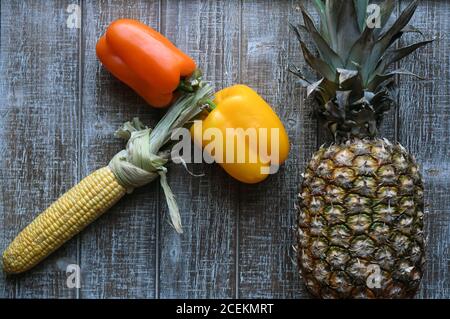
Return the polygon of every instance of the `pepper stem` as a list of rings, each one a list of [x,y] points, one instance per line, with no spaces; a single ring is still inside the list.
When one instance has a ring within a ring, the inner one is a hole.
[[[196,69],[192,75],[188,78],[185,78],[181,80],[179,85],[177,89],[178,90],[185,93],[193,93],[201,87],[202,80],[202,76],[203,76],[202,72],[200,69]]]
[[[200,99],[199,104],[200,104],[202,109],[207,110],[209,112],[213,111],[217,106],[210,98],[205,98],[201,100]]]

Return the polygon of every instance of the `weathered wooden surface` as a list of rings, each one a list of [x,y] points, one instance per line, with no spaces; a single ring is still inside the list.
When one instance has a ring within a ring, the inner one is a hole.
[[[243,185],[231,179],[217,166],[192,164],[191,169],[206,176],[200,178],[191,176],[180,167],[170,166],[169,181],[178,199],[184,224],[184,235],[178,236],[167,223],[167,209],[158,183],[137,190],[52,256],[27,274],[6,278],[0,271],[0,297],[123,298],[228,298],[241,297],[304,298],[308,296],[297,274],[290,247],[294,240],[292,226],[295,220],[294,199],[301,173],[310,156],[324,139],[304,100],[305,94],[286,71],[289,59],[304,67],[296,39],[289,33],[287,21],[300,21],[299,6],[301,2],[310,7],[310,1],[291,0],[269,1],[188,0],[134,1],[27,1],[5,0],[0,3],[0,124],[0,150],[2,157],[0,164],[0,250],[4,249],[21,228],[62,193],[91,171],[104,165],[124,144],[111,135],[120,124],[136,115],[152,125],[162,113],[146,106],[145,102],[105,71],[95,58],[95,42],[110,22],[119,17],[137,18],[158,29],[197,60],[209,80],[218,89],[237,83],[244,83],[256,89],[276,110],[286,125],[292,144],[291,157],[278,174],[255,186]],[[400,64],[428,78],[421,83],[409,78],[400,78],[398,94],[400,108],[389,115],[383,128],[384,135],[405,145],[421,162],[426,183],[428,207],[426,229],[428,236],[428,262],[419,298],[450,298],[450,198],[450,122],[448,112],[450,101],[450,58],[449,54],[450,2],[435,0],[423,0],[413,23],[427,34],[440,39]],[[80,290],[67,288],[65,269],[71,262],[80,265],[82,272],[82,286]],[[67,5],[80,4],[81,29],[67,28]],[[403,0],[398,5],[398,11],[409,1]]]
[[[235,236],[237,219],[239,183],[235,182],[222,171],[210,165],[197,165],[190,166],[197,173],[205,173],[204,177],[192,177],[181,167],[171,167],[169,181],[180,205],[184,227],[184,234],[180,237],[167,222],[167,210],[162,191],[159,200],[161,204],[160,216],[159,277],[160,285],[158,293],[160,298],[233,298],[236,293],[236,260],[235,249],[237,242]],[[161,9],[161,31],[192,56],[202,68],[204,73],[216,88],[223,88],[239,81],[239,21],[240,7],[238,1],[163,1]]]
[[[78,181],[80,126],[80,90],[78,78],[79,31],[64,28],[67,16],[65,9],[67,5],[65,1],[40,2],[2,1],[1,6],[0,113],[1,128],[0,149],[2,156],[1,167],[0,234],[2,250],[19,230],[26,226],[34,217],[72,184]],[[76,263],[77,253],[77,241],[73,240],[66,245],[33,271],[14,278],[0,279],[0,291],[2,295],[14,297],[76,297],[76,291],[65,288],[65,263]],[[48,17],[52,17],[50,24]]]
[[[425,187],[426,201],[428,205],[426,213],[426,233],[428,237],[427,256],[427,265],[420,296],[426,298],[450,298],[450,118],[449,114],[450,98],[450,42],[449,38],[450,26],[450,3],[443,1],[424,1],[411,23],[438,39],[434,45],[426,47],[401,63],[415,73],[423,75],[427,80],[418,82],[411,78],[401,78],[399,84],[399,94],[398,140],[414,154],[421,165],[425,181]],[[404,0],[401,7],[405,6]]]

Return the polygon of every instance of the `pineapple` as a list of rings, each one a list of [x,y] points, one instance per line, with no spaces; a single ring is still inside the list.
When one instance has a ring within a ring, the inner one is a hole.
[[[383,116],[393,102],[389,94],[389,87],[397,74],[413,74],[404,70],[387,71],[390,66],[430,41],[424,41],[400,48],[393,48],[393,44],[406,32],[419,32],[411,26],[407,26],[417,7],[417,1],[412,1],[395,22],[387,24],[395,6],[395,0],[385,0],[380,5],[379,28],[368,24],[368,0],[313,0],[320,18],[320,27],[316,27],[312,19],[302,6],[304,25],[291,26],[298,37],[306,63],[320,75],[320,81],[311,81],[304,76],[299,68],[291,66],[289,70],[298,76],[301,84],[307,87],[307,94],[315,99],[315,112],[332,134],[335,142],[327,147],[323,146],[313,155],[304,174],[299,195],[297,233],[298,264],[306,286],[314,296],[324,298],[399,298],[412,297],[418,289],[424,268],[423,201],[423,182],[415,159],[399,144],[377,137],[378,127]],[[303,33],[309,35],[317,48],[318,56],[311,53],[302,38]]]

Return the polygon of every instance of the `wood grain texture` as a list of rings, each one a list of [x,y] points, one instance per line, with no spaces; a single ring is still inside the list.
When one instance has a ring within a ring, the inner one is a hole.
[[[78,45],[79,33],[77,29],[66,28],[66,1],[41,2],[37,1],[2,1],[1,8],[0,109],[0,150],[2,154],[0,181],[1,188],[0,215],[0,247],[2,251],[20,230],[72,185],[77,181],[78,144],[79,135],[78,122],[79,118],[78,107]],[[76,263],[76,241],[72,241],[29,272],[20,276],[0,279],[0,288],[1,296],[13,296],[18,298],[45,297],[75,297],[75,291],[66,288],[65,270],[68,263]]]
[[[437,41],[419,51],[402,62],[402,66],[426,78],[423,82],[412,78],[402,77],[399,86],[400,105],[399,130],[399,140],[417,159],[421,166],[425,182],[425,199],[428,206],[425,213],[427,245],[427,256],[426,271],[423,279],[419,297],[426,298],[450,298],[450,175],[450,119],[449,115],[450,95],[450,54],[448,50],[450,43],[448,35],[450,28],[450,7],[447,1],[422,1],[411,23],[425,32],[426,37],[437,37]],[[406,7],[407,1],[402,1],[402,7]]]
[[[294,90],[294,77],[287,72],[288,61],[295,58],[295,62],[301,63],[294,53],[298,48],[295,37],[289,32],[288,20],[299,21],[298,3],[287,1],[254,1],[244,2],[242,10],[242,32],[241,81],[255,89],[274,109],[286,125],[291,143],[291,153],[289,159],[276,175],[271,176],[265,181],[257,185],[240,185],[239,205],[239,298],[296,298],[306,296],[303,288],[300,284],[294,255],[291,248],[295,241],[293,225],[296,218],[294,206],[301,171],[307,159],[315,148],[315,132],[311,135],[302,131],[314,127],[315,123],[309,116],[305,116],[308,107],[303,103],[304,95],[298,90]]]
[[[160,197],[161,208],[160,233],[160,285],[159,298],[230,298],[236,296],[236,287],[235,230],[238,205],[237,201],[239,184],[224,173],[222,169],[216,165],[204,165],[194,164],[190,166],[197,173],[204,173],[205,177],[192,177],[180,166],[170,165],[168,179],[180,207],[184,233],[179,237],[167,222],[167,211],[163,194]],[[202,1],[163,1],[161,31],[178,46],[194,58],[208,81],[218,90],[238,82],[239,52],[240,1]]]
[[[83,276],[82,281],[81,298],[155,298],[156,272],[156,216],[159,212],[161,203],[158,197],[160,184],[156,182],[145,187],[135,190],[133,194],[127,196],[81,235],[80,255],[80,265]],[[162,113],[152,109],[130,89],[113,77],[106,69],[101,66],[95,54],[95,46],[98,38],[102,35],[109,24],[116,19],[126,17],[140,20],[153,27],[158,28],[159,22],[159,2],[137,1],[87,1],[83,9],[83,61],[82,138],[80,170],[83,177],[98,168],[107,165],[110,159],[125,146],[125,142],[114,137],[114,131],[124,122],[137,116],[146,124],[153,125]]]
[[[307,71],[297,40],[289,30],[287,22],[300,22],[300,3],[313,13],[312,0],[135,0],[23,1],[9,0],[0,2],[0,152],[4,155],[0,165],[0,249],[4,249],[13,237],[42,210],[84,176],[108,163],[112,156],[124,147],[124,143],[113,137],[113,132],[123,122],[137,116],[150,125],[156,123],[163,113],[147,106],[145,102],[101,67],[95,55],[95,43],[109,23],[119,17],[136,18],[159,30],[183,50],[193,57],[217,90],[240,82],[255,89],[271,104],[286,126],[291,142],[290,157],[279,173],[258,185],[243,185],[233,180],[217,165],[192,164],[188,167],[196,173],[205,173],[205,177],[193,177],[178,165],[170,165],[168,178],[181,210],[185,234],[178,236],[168,223],[166,203],[158,182],[137,190],[44,262],[27,274],[9,278],[0,273],[0,298],[26,297],[95,298],[309,298],[297,273],[294,255],[290,247],[295,241],[294,226],[296,218],[293,207],[301,175],[312,154],[321,143],[329,140],[312,116],[310,103],[305,100],[305,93],[286,70],[290,61]],[[419,298],[450,298],[450,198],[450,122],[448,112],[450,85],[450,58],[449,54],[450,2],[436,0],[422,0],[412,23],[428,36],[436,36],[441,39],[399,64],[428,78],[424,81],[401,77],[396,95],[400,107],[388,114],[381,129],[382,135],[392,140],[398,140],[414,154],[423,168],[428,206],[426,228],[428,239],[428,260]],[[79,263],[82,273],[82,288],[78,291],[65,288],[67,263]],[[68,3],[81,4],[82,22],[81,29],[66,28]],[[403,0],[397,4],[397,15],[411,1]]]

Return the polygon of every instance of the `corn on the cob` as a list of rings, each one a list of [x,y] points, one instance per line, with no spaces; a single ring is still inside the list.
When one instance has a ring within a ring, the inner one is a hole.
[[[126,189],[117,182],[116,178],[110,168],[104,167],[89,175],[63,195],[42,213],[17,236],[3,254],[3,267],[5,272],[12,274],[24,272],[33,267],[71,238],[104,213],[126,194]]]
[[[153,130],[144,126],[136,117],[132,122],[127,122],[116,132],[116,136],[128,140],[127,147],[115,155],[107,167],[98,170],[87,177],[61,197],[39,216],[17,236],[3,254],[3,271],[10,274],[21,273],[33,267],[105,212],[127,193],[131,192],[136,188],[147,184],[159,177],[167,202],[172,225],[178,233],[182,232],[181,221],[177,204],[174,196],[167,182],[166,175],[167,169],[165,165],[169,159],[170,149],[165,145],[170,142],[172,132],[182,127],[202,112],[204,101],[209,99],[212,89],[209,85],[201,81],[201,76],[197,74],[193,81],[195,88],[192,93],[188,93],[175,102]]]

